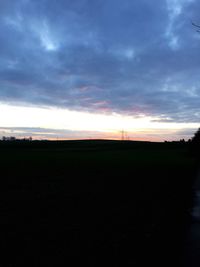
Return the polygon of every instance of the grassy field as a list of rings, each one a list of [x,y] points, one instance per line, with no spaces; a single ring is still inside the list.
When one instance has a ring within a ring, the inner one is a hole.
[[[0,166],[1,170],[0,199],[1,248],[4,256],[0,260],[0,266],[78,266],[85,264],[89,266],[142,266],[152,263],[157,266],[181,265],[181,253],[188,222],[188,211],[191,205],[192,185],[195,176],[196,168],[195,160],[189,155],[187,144],[175,142],[169,143],[157,143],[124,141],[84,140],[82,141],[66,141],[0,142]]]

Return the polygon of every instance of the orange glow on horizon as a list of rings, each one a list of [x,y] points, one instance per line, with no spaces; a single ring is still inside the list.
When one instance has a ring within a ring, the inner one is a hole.
[[[139,117],[121,115],[116,113],[106,114],[100,114],[68,110],[49,107],[37,108],[39,107],[22,106],[0,103],[0,112],[4,115],[0,117],[0,127],[2,128],[13,129],[13,134],[15,133],[19,136],[28,135],[25,131],[26,128],[33,129],[33,139],[38,139],[61,140],[90,139],[109,139],[118,140],[122,139],[121,131],[124,130],[125,134],[124,139],[126,140],[159,141],[179,139],[181,138],[177,133],[183,129],[196,129],[200,126],[196,123],[192,123],[158,122],[159,118],[152,117],[143,115]],[[40,129],[36,132],[34,132],[35,128]],[[31,136],[30,130],[29,133]]]

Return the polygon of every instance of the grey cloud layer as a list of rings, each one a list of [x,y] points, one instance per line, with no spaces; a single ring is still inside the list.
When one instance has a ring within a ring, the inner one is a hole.
[[[183,0],[150,1],[146,0],[135,1],[129,0],[79,0],[75,1],[35,0],[22,0],[14,1],[0,1],[0,100],[8,102],[24,102],[37,105],[52,105],[81,110],[90,110],[96,112],[116,112],[134,115],[145,114],[159,116],[162,121],[167,119],[180,122],[199,121],[200,109],[199,105],[200,99],[199,63],[200,59],[200,37],[191,26],[190,19],[200,20],[197,13],[200,7],[199,1]]]

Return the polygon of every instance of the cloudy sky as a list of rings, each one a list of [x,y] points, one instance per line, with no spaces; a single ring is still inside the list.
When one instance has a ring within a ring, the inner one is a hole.
[[[200,2],[195,0],[46,0],[0,0],[0,135],[31,136],[39,138],[120,138],[123,128],[127,136],[132,139],[159,140],[173,140],[191,137],[200,124],[200,35],[192,25],[191,20],[200,25]]]

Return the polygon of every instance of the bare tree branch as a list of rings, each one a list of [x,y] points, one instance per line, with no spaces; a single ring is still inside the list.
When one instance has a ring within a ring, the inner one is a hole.
[[[200,25],[197,24],[192,21],[191,22],[191,23],[194,27],[199,28],[200,28]],[[199,30],[198,29],[198,31],[199,31]]]

